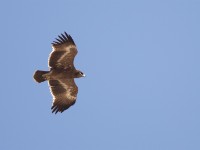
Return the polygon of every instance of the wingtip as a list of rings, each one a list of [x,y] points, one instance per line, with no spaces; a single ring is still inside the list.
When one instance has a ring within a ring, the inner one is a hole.
[[[51,44],[54,46],[60,45],[65,43],[69,43],[67,42],[74,44],[75,46],[75,43],[70,35],[66,33],[68,32],[64,31],[64,35],[62,32],[59,36],[58,34],[58,38],[54,38],[57,40],[55,42],[54,40]]]
[[[68,35],[66,31],[65,30],[64,33],[67,37]]]

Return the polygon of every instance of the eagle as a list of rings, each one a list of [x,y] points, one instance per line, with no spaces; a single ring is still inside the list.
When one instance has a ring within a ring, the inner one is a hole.
[[[77,97],[78,92],[78,88],[74,80],[74,78],[78,78],[83,77],[86,75],[84,73],[76,69],[74,65],[74,59],[78,52],[77,49],[76,45],[74,41],[70,35],[65,32],[63,34],[59,35],[58,36],[54,42],[53,40],[52,47],[52,52],[50,53],[48,61],[49,71],[46,71],[38,70],[34,73],[33,78],[34,78],[36,82],[40,83],[46,81],[48,81],[49,87],[53,98],[52,107],[51,106],[52,113],[56,113],[60,112],[61,113],[67,109],[74,104],[75,104]]]

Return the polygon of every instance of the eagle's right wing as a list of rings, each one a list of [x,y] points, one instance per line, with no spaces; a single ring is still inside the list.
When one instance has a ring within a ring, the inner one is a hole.
[[[76,85],[74,81],[74,79],[64,79],[60,80],[49,80],[49,84],[51,93],[53,97],[53,103],[51,108],[53,114],[55,111],[55,115],[57,112],[61,112],[61,113],[75,103],[77,96],[78,91],[78,87]]]
[[[75,44],[71,36],[64,32],[64,34],[60,34],[62,35],[57,37],[60,37],[55,39],[58,41],[53,41],[52,46],[52,52],[50,54],[48,64],[49,62],[49,67],[57,69],[62,68],[60,69],[71,67],[69,68],[74,68],[74,63],[73,65],[74,59],[75,57],[78,52]]]

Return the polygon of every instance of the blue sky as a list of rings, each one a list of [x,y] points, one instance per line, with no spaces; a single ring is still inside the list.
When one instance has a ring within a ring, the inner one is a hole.
[[[199,69],[200,63],[200,0],[175,0],[161,1],[157,0],[125,1],[104,0],[96,1],[87,0],[83,1],[62,0],[58,1],[21,0],[15,1],[0,1],[1,33],[0,37],[1,43],[1,85],[0,116],[1,120],[0,127],[0,149],[9,150],[27,150],[44,149],[53,150],[57,149],[84,150],[173,150],[200,150],[200,91],[200,73]],[[62,114],[53,115],[50,110],[52,99],[47,83],[37,84],[32,77],[35,70],[39,69],[48,70],[47,63],[48,56],[51,51],[51,43],[57,35],[65,31],[72,36],[78,47],[79,52],[75,60],[76,67],[84,72],[88,77],[75,80],[79,88],[78,98],[76,104]]]

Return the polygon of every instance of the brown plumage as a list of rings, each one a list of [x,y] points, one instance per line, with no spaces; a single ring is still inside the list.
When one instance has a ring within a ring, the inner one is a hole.
[[[56,41],[53,41],[52,45],[52,49],[53,49],[49,57],[48,64],[49,62],[50,71],[45,71],[37,70],[34,74],[34,79],[39,83],[48,80],[51,93],[53,97],[53,103],[51,109],[52,109],[52,113],[62,112],[67,109],[75,103],[77,98],[78,88],[74,81],[74,78],[78,78],[86,76],[80,71],[78,70],[74,67],[74,59],[76,55],[78,52],[75,44],[71,36],[64,32],[65,33],[60,35],[58,39],[56,37]]]

